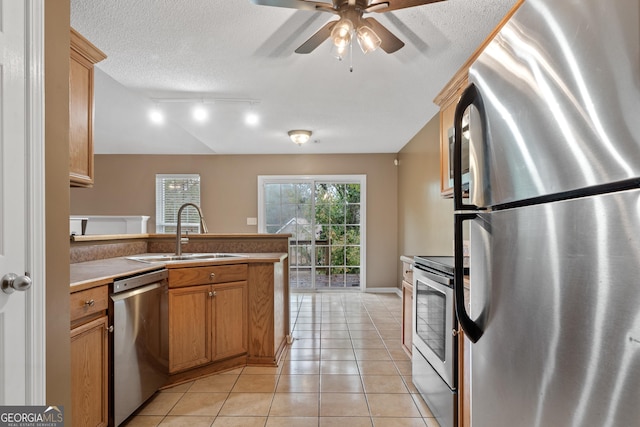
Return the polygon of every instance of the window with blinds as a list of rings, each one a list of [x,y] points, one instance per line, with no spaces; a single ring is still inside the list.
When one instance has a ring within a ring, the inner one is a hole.
[[[185,203],[193,203],[200,206],[200,176],[197,174],[156,174],[156,233],[175,233],[177,225],[177,214],[180,207]],[[195,208],[189,206],[184,209],[182,213],[182,231],[200,232],[200,226],[198,214]]]

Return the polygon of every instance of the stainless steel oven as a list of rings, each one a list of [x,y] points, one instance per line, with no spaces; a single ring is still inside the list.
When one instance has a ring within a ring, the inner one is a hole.
[[[420,256],[414,258],[413,331],[412,380],[442,427],[457,426],[457,340],[456,336],[458,327],[455,313],[453,284],[454,264],[454,257],[430,257]]]

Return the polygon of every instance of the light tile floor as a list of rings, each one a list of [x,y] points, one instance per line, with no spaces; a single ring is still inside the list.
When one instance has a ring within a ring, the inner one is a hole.
[[[371,294],[355,292],[333,292],[329,293],[291,293],[291,328],[295,340],[287,350],[279,367],[245,367],[203,378],[156,393],[125,425],[129,427],[145,426],[234,427],[334,427],[394,427],[405,426],[438,427],[437,422],[411,382],[411,363],[401,346],[401,300],[396,294]]]

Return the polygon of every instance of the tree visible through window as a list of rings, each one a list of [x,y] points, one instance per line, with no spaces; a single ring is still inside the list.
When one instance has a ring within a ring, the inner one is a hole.
[[[156,233],[175,233],[177,225],[177,214],[180,207],[185,203],[193,203],[200,206],[200,176],[197,174],[156,174]],[[192,207],[188,207],[183,210],[182,217],[182,230],[192,232],[200,232],[200,227],[199,218],[196,209]]]

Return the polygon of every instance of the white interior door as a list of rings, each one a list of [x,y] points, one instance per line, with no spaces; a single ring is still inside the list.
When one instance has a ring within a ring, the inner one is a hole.
[[[34,203],[34,188],[42,188],[33,180],[35,176],[42,176],[42,170],[34,171],[37,166],[32,160],[42,154],[42,99],[41,92],[42,62],[31,57],[32,46],[36,46],[36,51],[43,46],[40,40],[32,40],[35,33],[38,39],[42,33],[41,9],[27,1],[1,0],[0,5],[0,271],[0,378],[0,405],[44,404],[44,347],[42,339],[33,336],[34,332],[42,337],[44,333],[42,328],[44,294],[43,283],[32,287],[30,283],[34,268],[38,270],[36,275],[42,283],[43,271],[43,261],[33,253],[33,241],[43,241],[41,222],[34,220],[34,211],[41,211],[42,203]],[[34,7],[40,15],[40,20],[34,33],[33,20]],[[41,201],[44,196],[40,192],[37,196]]]

